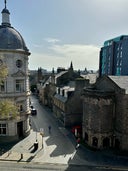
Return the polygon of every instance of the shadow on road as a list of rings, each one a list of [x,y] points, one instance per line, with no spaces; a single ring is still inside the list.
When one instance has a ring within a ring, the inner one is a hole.
[[[59,129],[57,130],[55,130],[50,133],[47,140],[45,141],[48,147],[49,146],[54,146],[55,149],[54,150],[50,155],[52,157],[63,155],[64,157],[69,154],[72,154],[74,151],[74,147],[71,142],[68,138],[68,134],[71,134],[67,132],[65,128],[64,127],[65,131],[66,132],[62,132],[61,130],[58,130],[61,129],[60,127]]]
[[[2,155],[13,148],[13,146],[14,146],[20,141],[14,141],[16,142],[4,143],[0,143],[0,157]]]

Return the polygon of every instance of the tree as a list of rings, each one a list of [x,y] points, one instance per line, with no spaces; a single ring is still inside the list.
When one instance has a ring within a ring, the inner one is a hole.
[[[18,110],[18,108],[14,102],[9,99],[3,99],[5,100],[1,100],[0,103],[0,119],[8,119],[12,118],[13,119],[17,117],[19,113]]]
[[[7,119],[14,118],[19,114],[18,109],[16,105],[12,100],[8,99],[0,99],[0,119]],[[8,74],[8,70],[6,65],[3,63],[1,57],[0,60],[0,85],[2,85],[4,81]]]
[[[0,65],[0,85],[2,83],[7,76],[8,72],[8,70],[6,66],[7,65],[2,64],[4,65]]]

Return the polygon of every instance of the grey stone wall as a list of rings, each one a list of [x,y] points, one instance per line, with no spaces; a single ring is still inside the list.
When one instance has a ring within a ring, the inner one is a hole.
[[[89,97],[85,97],[84,102],[84,107],[83,118],[86,122],[85,123],[85,127],[88,129],[92,130],[93,132],[97,132],[101,133],[102,132],[111,132],[113,129],[113,102],[111,98],[104,98],[100,97],[96,98]]]

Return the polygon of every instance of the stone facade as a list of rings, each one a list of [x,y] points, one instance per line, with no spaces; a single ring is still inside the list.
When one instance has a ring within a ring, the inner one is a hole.
[[[57,118],[62,121],[65,126],[71,126],[77,124],[81,124],[82,122],[82,105],[81,94],[80,96],[81,91],[85,85],[85,78],[83,82],[83,80],[79,73],[79,72],[74,71],[73,68],[72,61],[71,64],[68,70],[66,70],[63,68],[59,68],[57,71],[57,73],[53,72],[52,73],[50,77],[45,81],[41,83],[40,82],[37,86],[37,88],[39,92],[39,98],[40,102],[44,105],[46,105],[51,108],[51,109]],[[78,80],[79,77],[82,80]]]
[[[28,135],[30,131],[29,121],[29,117],[28,116],[30,112],[29,103],[30,105],[29,95],[30,97],[29,83],[28,62],[28,57],[30,54],[29,50],[28,50],[22,37],[19,32],[17,32],[13,27],[12,28],[10,23],[6,23],[9,22],[9,12],[5,7],[2,12],[2,24],[0,27],[0,58],[2,62],[1,63],[7,67],[8,73],[7,77],[4,81],[3,85],[0,85],[0,99],[1,101],[5,99],[7,99],[13,102],[18,107],[19,115],[12,119],[11,117],[7,119],[3,118],[0,117],[0,142],[8,142],[17,140],[20,138]]]
[[[127,127],[128,119],[128,110],[127,108],[128,102],[127,85],[128,77],[119,77],[115,76],[111,77],[103,76],[97,80],[96,84],[94,84],[92,88],[88,88],[84,89],[83,94],[83,138],[88,145],[95,148],[99,149],[108,148],[114,148],[125,151],[128,150],[128,125]]]
[[[61,120],[64,125],[64,126],[71,127],[75,125],[81,125],[82,123],[82,118],[83,108],[81,96],[81,91],[83,87],[87,84],[88,86],[88,80],[86,83],[86,80],[78,79],[75,82],[75,87],[65,86],[60,88],[58,87],[55,96],[54,94],[53,103],[53,111],[56,117],[60,120]]]

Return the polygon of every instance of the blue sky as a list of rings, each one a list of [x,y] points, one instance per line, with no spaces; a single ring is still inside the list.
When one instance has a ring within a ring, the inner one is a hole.
[[[68,68],[72,60],[74,69],[80,69],[84,71],[85,67],[90,70],[98,70],[99,64],[99,55],[100,49],[103,45],[104,41],[121,35],[128,35],[128,0],[7,0],[7,7],[10,12],[10,17],[11,25],[20,32],[24,39],[27,46],[31,53],[29,60],[29,69],[37,69],[40,67],[51,71],[52,68],[63,67]],[[0,6],[1,12],[4,7],[4,0],[0,0]]]

